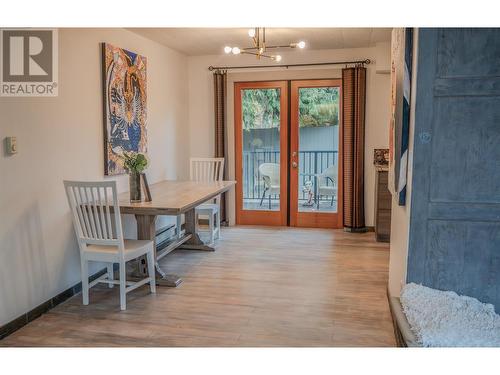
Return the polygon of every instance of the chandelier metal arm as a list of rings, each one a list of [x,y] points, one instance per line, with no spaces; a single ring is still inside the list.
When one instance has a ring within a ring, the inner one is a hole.
[[[264,57],[274,59],[274,56],[258,53],[247,51],[242,51],[241,54],[247,54],[256,56],[260,57]]]
[[[296,48],[289,45],[277,45],[275,46],[267,46],[264,48],[269,49],[286,48]],[[252,50],[259,50],[259,47],[246,47],[248,48],[244,48],[240,49],[243,51]]]
[[[251,38],[253,43],[253,47],[247,47],[243,48],[226,46],[224,49],[225,53],[232,53],[236,55],[241,53],[245,54],[250,54],[255,56],[259,59],[262,57],[269,58],[278,62],[283,58],[280,55],[266,54],[266,51],[272,49],[289,48],[293,49],[297,48],[301,48],[301,49],[305,47],[305,42],[302,41],[298,42],[293,42],[286,45],[276,45],[266,46],[266,29],[257,27],[253,29],[250,29],[248,33]]]

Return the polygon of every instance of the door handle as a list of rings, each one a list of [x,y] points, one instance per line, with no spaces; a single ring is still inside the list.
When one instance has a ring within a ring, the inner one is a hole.
[[[293,151],[292,153],[292,157],[296,157],[297,155],[297,151]]]
[[[297,162],[293,161],[292,163],[292,167],[294,168],[297,168],[298,165]]]

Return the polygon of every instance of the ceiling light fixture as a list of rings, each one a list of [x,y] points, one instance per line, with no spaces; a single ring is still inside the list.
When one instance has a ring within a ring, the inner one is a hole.
[[[250,38],[252,38],[253,43],[253,47],[242,48],[236,47],[232,47],[226,46],[224,49],[225,53],[228,54],[232,52],[234,54],[246,54],[255,55],[258,60],[262,57],[269,58],[279,63],[282,59],[282,56],[278,55],[267,54],[266,51],[270,49],[289,48],[298,48],[303,49],[306,45],[305,41],[293,42],[287,45],[266,45],[266,28],[254,28],[248,30],[248,34]]]

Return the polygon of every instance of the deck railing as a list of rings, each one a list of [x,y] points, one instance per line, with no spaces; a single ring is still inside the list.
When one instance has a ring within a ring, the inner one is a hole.
[[[280,163],[280,151],[243,151],[243,199],[261,199],[264,189],[263,179],[258,169],[261,164],[266,163]],[[307,199],[306,194],[302,193],[302,189],[306,181],[311,181],[316,184],[315,174],[319,174],[332,165],[338,165],[338,151],[332,151],[316,150],[318,151],[299,151],[299,192],[301,192],[299,196],[301,200]],[[278,196],[274,196],[270,199],[278,199]]]

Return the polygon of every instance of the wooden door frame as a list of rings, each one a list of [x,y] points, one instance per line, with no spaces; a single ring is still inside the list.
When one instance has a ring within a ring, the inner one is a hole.
[[[288,211],[287,207],[288,197],[288,96],[288,80],[281,81],[272,81],[238,82],[234,82],[234,123],[235,145],[235,161],[236,193],[235,211],[236,213],[236,224],[253,224],[275,226],[287,226]],[[276,88],[280,89],[280,211],[254,210],[243,210],[243,163],[242,156],[243,146],[242,142],[243,138],[241,98],[241,93],[243,89],[264,89],[267,88]]]
[[[290,211],[290,225],[301,227],[336,228],[343,228],[343,129],[342,106],[342,79],[315,79],[313,80],[291,80],[290,107]],[[291,168],[293,160],[293,152],[299,152],[299,138],[298,117],[299,113],[298,104],[298,93],[300,88],[328,87],[334,86],[339,88],[339,111],[338,164],[337,199],[337,213],[298,212],[298,168]]]

